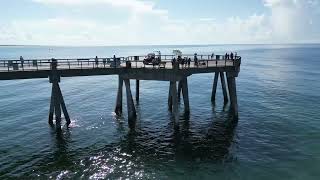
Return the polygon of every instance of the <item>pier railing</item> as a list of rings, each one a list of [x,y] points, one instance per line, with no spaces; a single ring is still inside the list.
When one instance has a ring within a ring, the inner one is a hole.
[[[122,57],[100,58],[87,58],[65,59],[56,59],[58,63],[57,69],[65,70],[70,69],[85,69],[108,68],[157,68],[172,69],[173,67],[172,61],[175,57],[177,62],[178,60],[177,56],[173,55],[163,55],[155,57],[161,59],[161,63],[152,64],[148,64],[148,65],[144,63],[146,56],[134,56]],[[179,68],[198,68],[219,67],[236,66],[238,61],[242,60],[240,56],[236,56],[232,58],[227,58],[223,55],[196,55],[198,56],[190,55],[182,55],[183,62],[179,64]],[[54,59],[29,59],[25,60],[0,60],[0,72],[21,71],[29,71],[50,70],[52,61]],[[191,62],[189,65],[187,61],[190,57]]]

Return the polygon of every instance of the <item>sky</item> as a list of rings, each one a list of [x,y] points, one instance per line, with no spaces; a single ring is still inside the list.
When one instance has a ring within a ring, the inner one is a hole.
[[[167,45],[190,44],[267,44],[296,43],[320,43],[320,0],[200,0],[0,0],[0,44],[13,45],[72,45],[77,46],[106,45]]]

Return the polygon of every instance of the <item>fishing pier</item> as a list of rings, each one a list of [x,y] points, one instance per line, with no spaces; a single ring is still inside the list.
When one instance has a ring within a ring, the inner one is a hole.
[[[131,90],[130,80],[136,80],[136,94],[135,99],[137,103],[140,99],[139,92],[140,80],[149,80],[164,81],[168,82],[168,108],[172,113],[172,117],[175,123],[178,124],[179,114],[178,101],[181,95],[183,100],[185,113],[190,113],[189,102],[188,77],[194,74],[206,73],[210,73],[214,74],[212,90],[211,101],[215,103],[217,86],[220,76],[222,90],[224,98],[224,103],[230,102],[230,110],[235,118],[238,118],[238,109],[236,85],[236,79],[240,71],[241,57],[236,55],[233,59],[227,58],[223,55],[183,55],[182,58],[191,59],[191,63],[182,64],[175,60],[175,55],[159,55],[161,62],[156,65],[146,65],[144,62],[145,56],[114,57],[108,58],[91,58],[69,59],[39,59],[17,60],[0,60],[0,80],[32,79],[41,78],[48,78],[52,85],[51,98],[49,105],[49,115],[48,120],[49,124],[54,125],[54,117],[57,130],[61,129],[61,119],[63,112],[67,125],[71,123],[69,114],[63,96],[59,83],[63,77],[86,76],[109,75],[118,75],[118,89],[114,111],[117,115],[121,116],[123,110],[122,106],[123,102],[123,91],[124,85],[126,95],[129,127],[134,127],[136,116],[136,111],[135,104]]]

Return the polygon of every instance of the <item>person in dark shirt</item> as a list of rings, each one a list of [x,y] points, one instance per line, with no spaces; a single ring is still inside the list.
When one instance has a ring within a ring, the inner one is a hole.
[[[172,64],[172,66],[173,68],[176,61],[176,58],[174,57],[171,62]]]
[[[198,60],[197,53],[195,53],[194,56],[194,62],[195,66],[198,66]]]
[[[20,57],[21,66],[23,69],[24,63],[24,59],[21,55]]]
[[[214,59],[214,55],[216,54],[212,53],[211,58],[212,59]]]
[[[181,64],[183,68],[183,60],[181,56],[178,56],[177,62],[178,60],[178,67],[180,67],[180,63]]]
[[[97,68],[98,66],[98,57],[96,55],[95,60],[95,64]]]

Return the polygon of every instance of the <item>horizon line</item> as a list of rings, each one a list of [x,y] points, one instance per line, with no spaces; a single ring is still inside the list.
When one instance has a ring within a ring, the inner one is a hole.
[[[307,43],[229,43],[205,44],[148,44],[150,45],[146,44],[124,45],[50,45],[24,44],[0,44],[0,47],[21,46],[35,46],[54,47],[118,47],[141,46],[210,46],[229,45],[315,45],[320,44],[320,42],[315,43],[313,42],[309,42]]]

